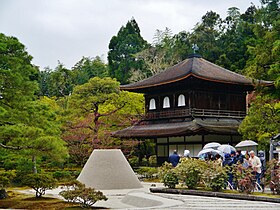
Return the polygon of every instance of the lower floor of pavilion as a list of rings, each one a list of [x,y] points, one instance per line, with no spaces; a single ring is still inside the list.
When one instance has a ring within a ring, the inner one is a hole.
[[[186,149],[190,151],[190,157],[196,157],[198,153],[203,147],[206,144],[210,142],[217,142],[221,144],[231,144],[233,146],[241,141],[241,137],[238,132],[238,128],[242,120],[243,119],[223,118],[186,118],[182,119],[175,119],[150,121],[144,120],[130,127],[115,132],[113,136],[120,138],[126,138],[143,140],[150,139],[154,139],[158,164],[160,164],[167,160],[170,154],[176,149],[179,155],[183,155]]]
[[[203,147],[206,144],[210,142],[217,142],[221,144],[229,144],[234,146],[235,145],[241,141],[241,136],[239,135],[220,135],[210,134],[208,135],[197,135],[191,136],[171,137],[167,137],[155,138],[155,148],[157,159],[158,164],[161,165],[163,162],[168,160],[169,155],[173,153],[174,150],[178,150],[177,151],[180,156],[183,156],[185,150],[189,150],[190,152],[190,157],[196,157],[198,153]]]

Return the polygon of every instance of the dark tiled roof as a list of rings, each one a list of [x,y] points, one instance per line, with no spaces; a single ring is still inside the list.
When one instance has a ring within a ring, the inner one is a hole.
[[[187,135],[185,136],[191,135],[195,135],[200,133],[225,134],[238,134],[237,130],[241,122],[240,120],[230,119],[203,119],[205,120],[199,118],[185,122],[168,123],[150,124],[149,123],[145,124],[141,124],[141,123],[113,133],[113,137],[130,138],[146,138],[163,137],[180,136]]]
[[[191,76],[201,79],[206,80],[223,83],[228,83],[232,84],[245,85],[253,86],[253,80],[242,75],[228,70],[210,62],[198,56],[193,56],[167,69],[162,72],[144,80],[134,83],[126,85],[121,86],[121,90],[133,90],[140,89],[172,83],[181,80],[185,79]],[[271,84],[270,82],[262,81],[258,81],[258,83],[267,84]]]

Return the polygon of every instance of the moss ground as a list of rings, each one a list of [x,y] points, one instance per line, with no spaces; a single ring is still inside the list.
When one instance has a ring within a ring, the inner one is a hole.
[[[48,209],[49,210],[55,210],[72,209],[70,210],[82,209],[79,205],[66,202],[59,199],[48,197],[37,198],[33,195],[30,195],[24,194],[14,191],[9,190],[8,192],[9,198],[1,200],[0,201],[0,208],[9,209],[29,209],[44,210]],[[102,209],[100,208],[91,208],[94,209]]]

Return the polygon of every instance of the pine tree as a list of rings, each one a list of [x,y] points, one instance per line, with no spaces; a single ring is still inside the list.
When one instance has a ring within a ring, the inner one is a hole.
[[[140,30],[137,23],[135,19],[132,18],[126,25],[121,27],[117,35],[112,37],[109,44],[108,62],[109,64],[109,76],[117,79],[121,84],[125,84],[129,83],[129,78],[130,80],[132,70],[136,70],[140,69],[140,70],[144,71],[144,61],[136,59],[135,54],[143,50],[147,46],[147,42],[143,39],[140,33]]]

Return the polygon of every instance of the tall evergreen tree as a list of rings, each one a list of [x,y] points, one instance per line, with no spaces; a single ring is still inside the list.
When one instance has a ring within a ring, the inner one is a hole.
[[[22,155],[28,156],[33,159],[34,167],[34,172],[36,172],[36,157],[46,155],[55,155],[57,159],[66,157],[67,153],[64,143],[60,138],[60,130],[59,123],[56,119],[56,115],[48,104],[43,101],[39,101],[35,93],[38,89],[37,76],[38,78],[38,68],[37,68],[31,64],[32,57],[26,52],[24,45],[19,42],[16,38],[3,35],[5,34],[0,34],[0,157],[4,154],[6,150],[14,151]]]
[[[132,70],[139,69],[144,71],[144,62],[135,58],[135,54],[143,50],[147,46],[147,42],[143,39],[140,33],[140,30],[137,23],[135,19],[132,18],[126,25],[127,26],[122,26],[117,35],[112,37],[109,44],[108,62],[109,66],[109,76],[117,79],[122,84],[128,84],[130,79]]]
[[[251,43],[255,36],[253,31],[253,27],[255,20],[256,7],[252,4],[243,15],[240,13],[238,8],[232,7],[228,9],[228,15],[223,22],[224,22],[224,31],[219,39],[219,46],[221,54],[220,53],[219,59],[215,62],[219,65],[236,72],[242,72],[246,64],[248,57],[247,49],[247,45]]]
[[[195,43],[199,45],[199,52],[203,57],[212,62],[215,62],[218,58],[220,54],[220,51],[219,44],[218,40],[222,32],[221,28],[222,22],[222,18],[221,20],[220,15],[215,12],[211,11],[205,14],[202,18],[202,22],[196,25],[193,31],[190,36],[191,43]]]
[[[257,20],[254,26],[254,30],[255,38],[253,42],[248,45],[248,51],[249,57],[246,63],[246,67],[245,71],[248,76],[259,79],[274,80],[279,94],[280,88],[280,38],[280,7],[279,0],[262,0],[262,6],[257,12]]]

